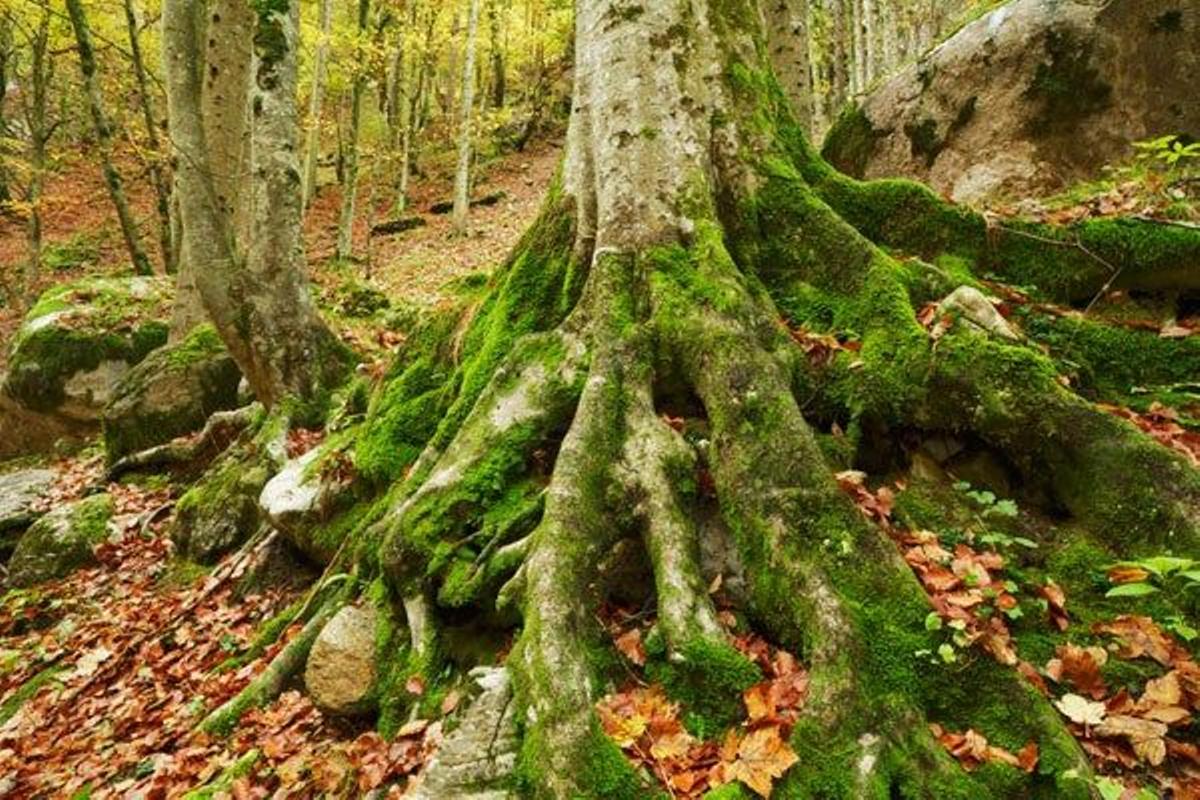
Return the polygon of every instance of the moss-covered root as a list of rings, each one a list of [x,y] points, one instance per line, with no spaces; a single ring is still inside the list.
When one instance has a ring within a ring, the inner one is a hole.
[[[108,481],[115,481],[127,473],[162,468],[184,468],[191,471],[202,469],[222,452],[262,414],[261,406],[257,403],[233,410],[217,412],[210,416],[198,437],[176,440],[122,457],[109,467],[107,477]]]
[[[695,485],[696,456],[680,435],[655,414],[651,386],[648,380],[632,381],[627,393],[629,431],[621,464],[621,476],[641,523],[655,578],[659,622],[667,638],[671,661],[684,662],[688,652],[702,651],[707,647],[728,646],[707,591],[700,567],[698,535],[694,522],[684,507],[684,492]]]
[[[1049,481],[1053,496],[1119,554],[1134,556],[1149,551],[1171,550],[1190,556],[1200,552],[1200,473],[1179,455],[1147,437],[1128,422],[1102,411],[1061,385],[1049,361],[1032,350],[1015,347],[964,331],[944,338],[936,349],[924,420],[974,430],[1013,461],[1029,478]]]
[[[748,327],[742,320],[773,317],[770,309],[749,313],[756,300],[747,292],[726,307],[743,310],[736,316],[675,301],[676,286],[660,284],[654,299],[671,349],[707,411],[712,434],[712,470],[721,506],[746,569],[752,616],[779,641],[802,650],[811,671],[810,697],[793,741],[809,768],[797,768],[787,777],[786,797],[844,798],[1027,796],[1023,784],[998,793],[962,771],[932,738],[925,721],[940,688],[922,673],[914,652],[937,647],[923,625],[930,604],[892,544],[863,518],[836,487],[813,434],[803,420],[779,360],[771,354],[776,336],[766,326]],[[1045,701],[1014,685],[1015,677],[996,664],[986,677],[990,685],[1013,688],[1003,694],[1016,713],[992,734],[1010,738],[1028,737],[1053,746],[1054,764],[1086,769],[1086,763],[1053,713],[1046,713]]]
[[[588,597],[597,564],[618,535],[608,513],[609,466],[618,459],[622,427],[622,378],[611,358],[601,354],[595,359],[574,421],[563,443],[549,490],[544,518],[535,531],[525,572],[526,590],[524,629],[509,664],[514,670],[519,699],[527,708],[521,763],[526,789],[537,798],[591,797],[640,798],[653,796],[613,742],[603,734],[593,708],[603,645]]]
[[[1105,218],[1063,226],[1014,221],[998,223],[970,210],[950,204],[923,185],[905,180],[857,181],[833,170],[803,143],[793,155],[806,181],[835,211],[875,244],[928,258],[948,253],[968,260],[980,275],[994,273],[1013,284],[1038,287],[1050,297],[1083,302],[1110,288],[1158,291],[1200,289],[1200,231],[1184,226],[1135,218]]]
[[[321,630],[344,604],[346,600],[346,593],[344,589],[322,603],[300,631],[274,658],[267,667],[236,695],[209,714],[197,727],[200,731],[214,735],[223,736],[229,735],[247,711],[265,706],[279,696],[288,681],[304,667],[310,650]]]
[[[445,558],[445,549],[478,533],[490,508],[523,507],[540,490],[527,479],[533,453],[569,422],[577,400],[586,350],[579,339],[568,334],[551,333],[524,336],[492,379],[452,440],[425,468],[419,465],[410,482],[416,489],[397,488],[390,510],[373,528],[371,534],[383,543],[380,553],[381,564],[401,594],[410,594],[430,579],[443,580],[454,559]],[[462,605],[476,598],[465,595],[482,587],[450,587],[454,605]],[[494,526],[502,535],[511,531],[499,522]]]

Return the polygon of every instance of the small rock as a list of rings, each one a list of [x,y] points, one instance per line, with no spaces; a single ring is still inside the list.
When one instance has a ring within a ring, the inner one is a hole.
[[[335,714],[352,716],[370,711],[371,697],[376,680],[375,657],[375,635],[377,612],[373,606],[345,606],[326,624],[315,641],[308,657],[304,678],[307,689],[314,703],[323,710]]]
[[[961,322],[979,331],[1017,341],[1019,336],[986,296],[976,289],[968,286],[960,286],[938,304],[940,313],[955,316]]]
[[[93,548],[107,537],[109,521],[113,513],[112,499],[106,494],[100,494],[56,508],[37,520],[19,540],[8,565],[8,585],[15,587],[27,587],[46,581],[63,577],[77,569],[95,562]]]
[[[471,675],[482,690],[462,714],[460,723],[446,738],[427,766],[417,786],[406,796],[416,800],[441,800],[446,797],[461,800],[504,800],[512,795],[507,789],[516,762],[519,743],[510,677],[506,669],[481,667],[472,670]]]

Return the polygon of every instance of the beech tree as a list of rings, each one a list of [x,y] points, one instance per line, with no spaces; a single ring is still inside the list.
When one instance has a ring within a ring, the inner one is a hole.
[[[172,140],[176,149],[176,180],[182,214],[186,264],[180,279],[192,282],[205,311],[261,402],[270,406],[288,397],[309,398],[344,368],[342,350],[318,316],[310,296],[301,235],[301,177],[297,154],[296,42],[299,4],[283,0],[249,6],[240,0],[221,0],[208,9],[193,0],[166,0],[163,11],[163,32]],[[248,150],[247,181],[237,165]]]
[[[832,425],[851,426],[860,448],[885,448],[899,430],[951,431],[977,438],[1002,455],[1092,539],[1119,557],[1162,546],[1195,553],[1200,542],[1200,474],[1178,455],[1074,393],[1039,350],[964,325],[931,336],[916,318],[920,307],[990,273],[1075,301],[1107,288],[1196,287],[1200,240],[1190,228],[1111,218],[1064,228],[1031,224],[1003,229],[909,181],[859,182],[836,172],[815,151],[776,77],[759,2],[747,0],[638,4],[617,0],[576,2],[574,95],[563,167],[538,220],[485,290],[415,330],[366,410],[365,419],[315,458],[354,458],[354,489],[328,484],[352,503],[334,522],[287,528],[294,543],[342,572],[357,560],[366,574],[381,573],[388,607],[412,637],[382,668],[381,727],[392,731],[413,699],[405,686],[435,682],[446,661],[438,637],[444,617],[475,610],[482,625],[517,614],[520,629],[506,665],[515,675],[523,741],[519,779],[529,795],[547,797],[655,797],[647,775],[634,769],[600,727],[593,705],[606,685],[604,634],[595,615],[612,575],[600,568],[621,540],[640,539],[653,576],[658,620],[674,679],[701,704],[736,702],[754,674],[729,640],[701,576],[697,516],[709,508],[746,578],[739,612],[774,640],[802,655],[811,675],[809,695],[790,743],[800,758],[776,789],[781,797],[1088,797],[1088,761],[1055,710],[1009,665],[983,658],[970,664],[971,694],[956,690],[962,675],[922,668],[913,653],[934,647],[928,598],[891,541],[840,492],[820,438]],[[948,717],[964,722],[983,717],[1009,740],[1039,742],[1042,764],[1035,774],[968,774],[935,739],[926,723]],[[278,690],[345,593],[338,589],[314,604],[306,627],[263,676],[204,723],[217,731]],[[783,322],[856,333],[862,348],[853,357],[814,367]],[[699,420],[705,435],[687,441],[669,422],[674,416]],[[709,491],[696,485],[699,465],[712,477]]]

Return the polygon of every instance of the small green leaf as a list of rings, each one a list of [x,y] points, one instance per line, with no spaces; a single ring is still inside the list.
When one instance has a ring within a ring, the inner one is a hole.
[[[935,631],[940,630],[943,626],[943,622],[940,616],[935,612],[930,612],[925,619],[925,629],[928,631]]]
[[[1147,583],[1130,583],[1118,586],[1111,589],[1106,593],[1105,597],[1140,597],[1155,593],[1160,590],[1156,587]]]
[[[943,662],[948,664],[957,661],[957,654],[953,646],[947,642],[938,647],[937,653],[941,658]]]

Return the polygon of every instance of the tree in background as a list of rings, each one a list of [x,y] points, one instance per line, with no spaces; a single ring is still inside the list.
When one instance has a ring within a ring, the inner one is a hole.
[[[182,213],[187,266],[204,309],[260,401],[269,407],[289,397],[312,398],[344,370],[344,355],[317,313],[310,296],[301,235],[301,177],[297,154],[298,124],[296,89],[298,2],[264,3],[252,8],[237,0],[218,3],[209,15],[191,0],[168,0],[164,5],[163,28],[172,139],[176,149],[176,177]],[[248,180],[239,182],[242,173],[222,174],[243,150],[243,142],[249,147]],[[248,73],[252,78],[248,93],[241,95],[242,73],[251,42],[253,46]],[[227,113],[219,120],[210,119],[205,112],[223,101]],[[244,8],[252,12],[248,20],[237,19]],[[246,208],[244,218],[230,211]],[[226,95],[225,85],[240,91]]]

